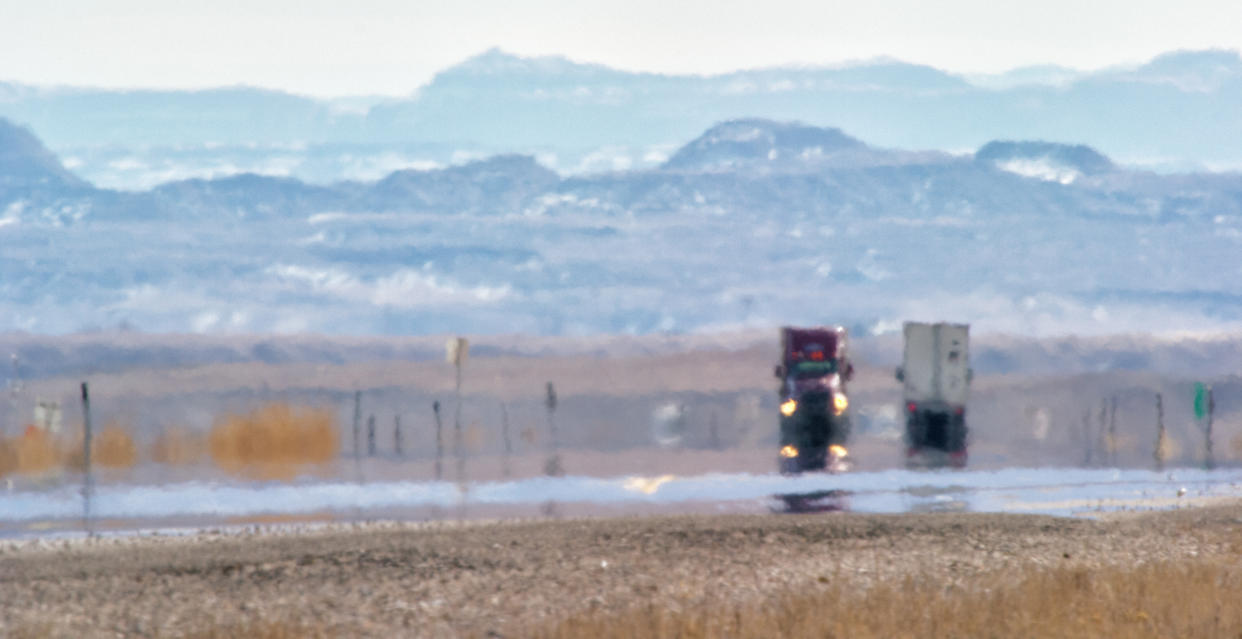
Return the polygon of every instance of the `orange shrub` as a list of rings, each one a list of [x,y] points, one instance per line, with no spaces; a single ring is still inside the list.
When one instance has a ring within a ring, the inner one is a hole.
[[[19,465],[17,447],[14,441],[4,438],[0,438],[0,477],[16,472]]]
[[[110,423],[92,440],[92,459],[93,463],[105,468],[129,468],[135,465],[137,458],[137,452],[135,444],[128,432],[115,423]]]
[[[50,473],[61,465],[61,458],[56,441],[44,431],[33,426],[28,426],[24,434],[9,441],[12,450],[11,454],[14,461],[14,470],[20,474],[29,475],[38,475]]]
[[[92,436],[91,453],[92,465],[96,468],[123,469],[133,467],[137,461],[137,447],[127,429],[113,420]],[[80,472],[84,470],[83,437],[80,433],[67,443],[61,443],[60,463],[72,470]]]
[[[254,477],[273,479],[291,479],[306,465],[327,463],[337,456],[339,449],[339,430],[334,414],[326,410],[293,407],[282,403],[271,403],[247,414],[227,416],[217,421],[208,438],[208,451],[214,463],[227,472]]]
[[[175,427],[162,431],[151,446],[151,457],[154,462],[165,464],[182,466],[197,463],[203,456],[206,451],[206,442],[204,437],[199,434],[180,428]]]

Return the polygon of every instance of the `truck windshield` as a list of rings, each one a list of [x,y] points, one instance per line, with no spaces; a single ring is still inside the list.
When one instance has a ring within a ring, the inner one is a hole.
[[[820,377],[838,372],[837,371],[837,362],[834,358],[821,361],[800,361],[793,366],[792,372],[796,379],[801,379]]]

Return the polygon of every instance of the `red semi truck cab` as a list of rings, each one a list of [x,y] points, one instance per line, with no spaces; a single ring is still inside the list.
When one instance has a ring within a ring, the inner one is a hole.
[[[779,380],[780,445],[779,464],[781,472],[794,473],[811,470],[835,470],[843,468],[850,428],[849,401],[846,386],[854,371],[847,354],[847,331],[839,326],[781,327],[782,363],[773,371]]]

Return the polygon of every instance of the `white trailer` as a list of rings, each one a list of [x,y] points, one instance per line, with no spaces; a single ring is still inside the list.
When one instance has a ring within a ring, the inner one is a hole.
[[[903,327],[904,343],[902,366],[897,370],[897,379],[903,383],[903,401],[907,418],[906,434],[908,458],[912,464],[937,463],[942,459],[953,465],[965,465],[967,428],[965,416],[972,374],[969,355],[969,324],[906,322]]]

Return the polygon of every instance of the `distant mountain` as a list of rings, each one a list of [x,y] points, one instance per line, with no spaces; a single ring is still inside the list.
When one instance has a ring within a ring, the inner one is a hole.
[[[365,205],[376,210],[400,209],[462,213],[483,213],[521,210],[534,197],[554,190],[560,179],[557,174],[539,165],[529,156],[504,155],[455,167],[431,171],[404,170],[395,172],[376,183],[365,200]]]
[[[975,153],[976,161],[1026,176],[1068,183],[1084,175],[1093,176],[1117,170],[1112,161],[1097,151],[1085,145],[1070,145],[1042,142],[993,141],[984,146]]]
[[[60,332],[115,327],[150,331],[428,334],[471,332],[555,334],[693,332],[757,324],[838,322],[865,333],[888,331],[910,317],[973,321],[984,330],[1029,333],[1242,330],[1242,173],[1157,174],[1129,169],[1088,146],[1041,141],[991,141],[971,155],[874,147],[838,129],[751,117],[712,124],[656,166],[562,177],[528,155],[500,155],[455,165],[393,171],[378,180],[310,184],[295,178],[249,174],[174,181],[141,192],[96,188],[72,176],[28,131],[0,121],[0,270],[0,331]]]
[[[87,183],[75,176],[64,168],[59,159],[44,146],[40,140],[27,129],[0,118],[0,193],[5,190],[17,192],[21,189],[80,189],[88,187]]]
[[[0,116],[29,126],[45,141],[56,148],[120,145],[129,147],[215,144],[300,143],[358,137],[360,116],[334,112],[329,103],[275,91],[245,87],[229,87],[197,91],[157,90],[112,90],[67,88],[27,90],[8,100],[0,100]]]
[[[781,123],[758,119],[742,119],[729,121],[715,126],[676,152],[663,166],[667,169],[688,169],[699,170],[748,168],[788,159],[812,160],[828,155],[866,148],[863,143],[844,134],[839,129],[826,129],[797,124]]]
[[[0,84],[0,115],[35,131],[77,172],[104,186],[141,191],[159,182],[249,172],[327,184],[343,180],[373,180],[395,169],[450,165],[495,154],[531,154],[561,173],[657,167],[669,159],[670,151],[717,123],[749,116],[841,128],[877,147],[961,152],[997,139],[1036,140],[1089,145],[1119,162],[1168,172],[1242,167],[1242,71],[1242,59],[1235,50],[1173,51],[1139,66],[1088,71],[1036,66],[988,76],[960,76],[925,66],[884,59],[826,67],[767,68],[707,76],[633,73],[555,56],[526,58],[493,49],[446,69],[405,98],[321,100],[245,87],[195,91],[111,91],[88,89],[45,89]]]
[[[1207,50],[1203,51],[1181,51],[1163,54],[1134,70],[1117,72],[1116,76],[1125,80],[1170,85],[1184,92],[1217,92],[1242,78],[1242,58],[1237,51],[1225,50]]]
[[[1019,87],[1037,87],[1041,86],[1054,87],[1064,87],[1089,74],[1074,69],[1055,65],[1035,65],[1012,69],[1001,73],[989,74],[972,74],[967,76],[970,83],[978,87],[996,90],[1009,90]]]
[[[22,216],[31,217],[39,216],[46,220],[61,223],[79,219],[88,214],[93,187],[65,169],[61,162],[27,129],[0,118],[0,228],[12,224]]]
[[[583,82],[618,81],[629,79],[633,74],[612,69],[604,65],[577,63],[561,56],[521,57],[506,53],[498,48],[493,48],[466,60],[437,74],[429,85],[438,89],[451,90],[455,88],[488,88],[498,79],[508,82],[522,78],[536,82],[558,81],[564,84],[577,85]]]
[[[284,217],[295,211],[311,209],[332,209],[345,204],[346,196],[334,189],[305,184],[297,179],[244,174],[211,180],[196,179],[169,183],[155,188],[152,193],[160,208],[169,211],[185,211],[204,212],[212,217]]]

